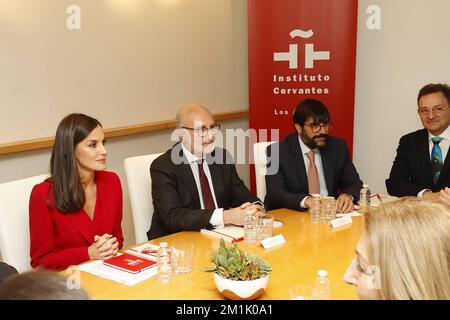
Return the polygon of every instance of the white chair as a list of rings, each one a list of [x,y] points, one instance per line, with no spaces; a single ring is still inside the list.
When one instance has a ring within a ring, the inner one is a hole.
[[[266,193],[266,184],[265,179],[267,162],[266,151],[267,146],[268,146],[276,141],[271,142],[259,142],[254,144],[253,149],[254,158],[255,172],[255,177],[257,193],[257,197],[263,201],[265,197]]]
[[[32,188],[37,184],[43,182],[49,175],[45,174],[24,179],[12,181],[7,183],[0,184],[0,250],[3,261],[15,267],[20,272],[24,272],[32,269],[30,262],[30,242],[29,219],[29,201]]]
[[[133,220],[135,232],[136,243],[140,243],[148,241],[147,232],[150,228],[152,218],[154,209],[153,205],[152,196],[150,170],[150,166],[153,161],[163,153],[157,153],[159,154],[154,154],[132,157],[125,159],[124,164],[128,187],[129,195],[132,211]]]

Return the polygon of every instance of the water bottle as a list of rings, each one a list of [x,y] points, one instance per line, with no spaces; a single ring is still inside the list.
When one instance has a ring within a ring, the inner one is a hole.
[[[157,263],[158,279],[159,281],[164,283],[169,282],[172,280],[173,274],[173,268],[171,258],[171,251],[169,250],[167,242],[161,242],[159,246],[161,246],[160,247],[157,254]]]
[[[361,190],[360,191],[360,198],[359,202],[360,210],[364,212],[367,211],[370,206],[370,197],[371,193],[369,188],[367,184],[363,184],[363,186]]]
[[[319,270],[317,273],[317,277],[315,281],[315,289],[316,299],[319,300],[329,300],[330,298],[330,281],[328,277],[328,272],[325,270]]]
[[[252,213],[246,213],[244,217],[244,238],[246,243],[252,244],[258,241],[259,237],[259,232],[258,219],[256,214]]]
[[[321,206],[321,196],[318,194],[313,194],[312,197],[312,202],[310,207],[309,210],[311,217],[311,223],[315,224],[319,224],[323,222]]]

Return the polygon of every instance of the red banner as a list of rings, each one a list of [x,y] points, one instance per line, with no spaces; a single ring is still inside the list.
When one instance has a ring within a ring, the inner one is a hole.
[[[357,0],[248,0],[249,103],[250,128],[257,131],[261,129],[279,129],[279,138],[283,139],[287,134],[294,131],[293,120],[293,111],[300,101],[307,98],[314,98],[323,102],[329,109],[333,126],[332,135],[344,138],[347,142],[351,153],[353,142],[354,101],[356,52],[357,14]],[[255,192],[254,169],[252,165],[251,170],[251,189]],[[259,141],[265,141],[262,135]]]

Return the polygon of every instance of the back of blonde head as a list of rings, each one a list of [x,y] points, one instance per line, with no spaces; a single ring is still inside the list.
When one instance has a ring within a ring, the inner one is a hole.
[[[436,299],[450,299],[450,208],[442,204],[425,201],[415,198],[404,198],[394,202],[385,204],[377,210],[367,213],[365,219],[365,225],[369,254],[373,264],[379,267],[381,288],[380,293],[383,299],[419,300]]]

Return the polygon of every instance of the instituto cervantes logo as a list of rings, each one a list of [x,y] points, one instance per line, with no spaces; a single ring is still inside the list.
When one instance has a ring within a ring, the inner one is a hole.
[[[315,44],[310,40],[301,47],[298,42],[299,39],[311,39],[314,34],[313,30],[306,31],[299,29],[294,29],[289,34],[291,39],[298,43],[289,43],[289,50],[286,52],[274,52],[273,57],[273,61],[278,62],[287,63],[289,71],[298,70],[302,66],[306,71],[313,70],[319,61],[328,61],[332,58],[330,51],[323,51],[315,50]],[[305,73],[294,73],[290,72],[284,75],[277,74],[273,74],[273,81],[275,84],[272,91],[276,95],[287,95],[294,94],[298,95],[309,94],[329,94],[330,91],[328,87],[321,85],[331,80],[329,74],[303,72]],[[300,87],[281,87],[283,84],[288,86],[292,83],[305,83],[305,85]]]

